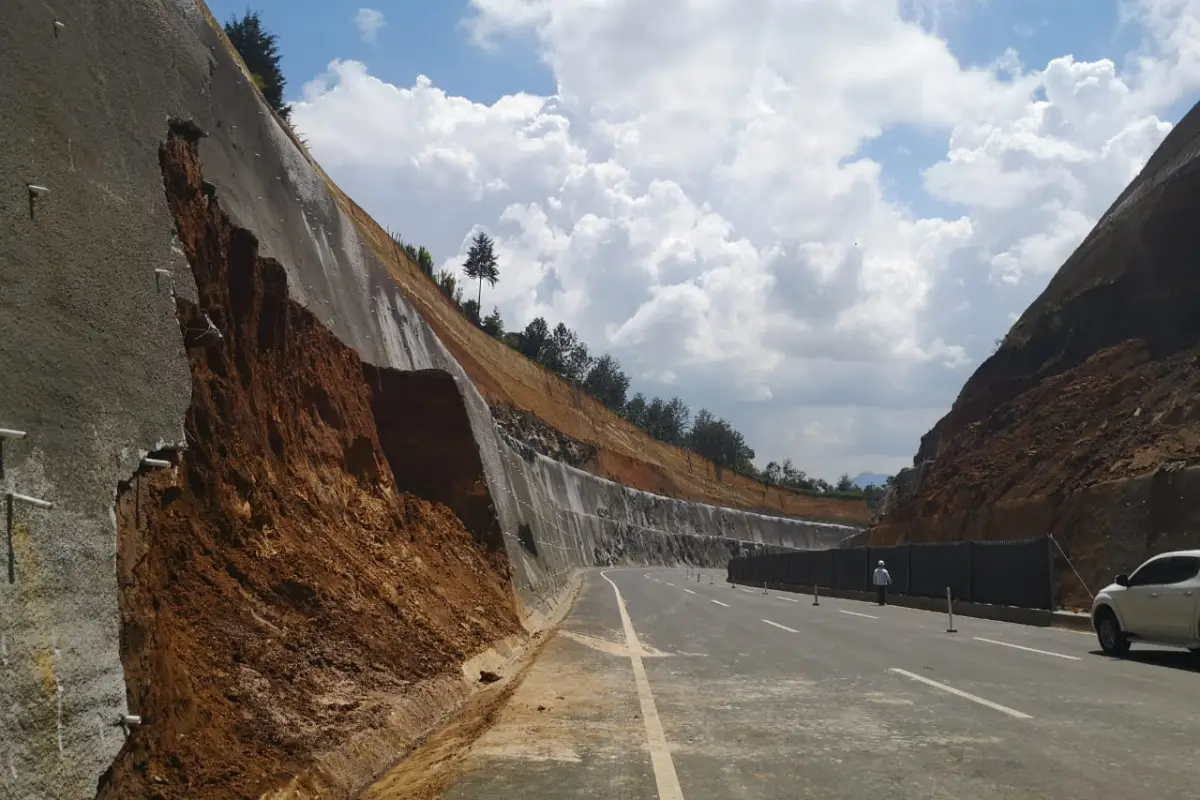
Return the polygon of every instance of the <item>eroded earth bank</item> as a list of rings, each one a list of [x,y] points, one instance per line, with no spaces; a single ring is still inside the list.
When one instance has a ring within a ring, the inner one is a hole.
[[[253,235],[232,225],[215,197],[205,194],[194,128],[177,124],[161,151],[167,197],[199,291],[199,303],[178,299],[180,324],[193,379],[192,403],[187,415],[188,448],[171,454],[175,468],[141,473],[121,492],[118,520],[122,616],[121,647],[132,712],[143,718],[102,783],[100,798],[251,798],[290,780],[364,731],[396,728],[399,714],[415,734],[431,723],[411,701],[423,693],[451,692],[463,660],[520,630],[502,541],[490,527],[470,532],[448,506],[415,495],[395,478],[420,469],[451,472],[449,485],[473,485],[483,478],[479,462],[438,464],[445,452],[432,446],[385,449],[393,419],[376,413],[373,392],[388,381],[371,369],[372,385],[359,358],[287,295],[287,277],[278,263],[260,256]],[[408,415],[405,425],[436,428],[453,455],[455,437],[473,443],[462,411],[458,430],[446,430],[435,407],[428,423]],[[385,749],[360,766],[367,774],[390,758]],[[423,392],[418,380],[404,387],[415,396]]]

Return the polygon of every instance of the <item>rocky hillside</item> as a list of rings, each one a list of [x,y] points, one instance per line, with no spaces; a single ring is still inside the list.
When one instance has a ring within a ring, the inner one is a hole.
[[[1200,485],[1200,246],[1200,109],[1199,105],[1186,116],[1008,334],[1000,348],[970,377],[949,413],[923,438],[912,469],[900,474],[870,534],[872,543],[1017,538],[1052,532],[1093,589],[1149,554],[1200,543],[1200,504],[1191,499]],[[1063,564],[1059,565],[1062,600],[1076,603],[1087,596]]]

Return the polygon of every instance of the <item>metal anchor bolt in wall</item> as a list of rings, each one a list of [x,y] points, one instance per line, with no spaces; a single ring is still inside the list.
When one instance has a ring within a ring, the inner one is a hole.
[[[29,200],[29,208],[30,218],[34,219],[35,201],[47,198],[51,191],[46,187],[34,184],[27,184],[27,188]]]
[[[19,502],[45,509],[52,509],[55,505],[51,502],[12,492],[7,492],[6,497],[6,521],[8,560],[8,579],[10,584],[15,583],[15,553],[13,540],[14,510],[15,503]]]
[[[25,439],[27,432],[11,429],[6,429],[0,428],[0,479],[4,478],[3,444],[5,439]]]
[[[156,285],[156,290],[161,290],[161,282],[164,277],[168,279],[169,284],[174,294],[173,283],[173,274],[170,270],[161,268],[155,269]]]

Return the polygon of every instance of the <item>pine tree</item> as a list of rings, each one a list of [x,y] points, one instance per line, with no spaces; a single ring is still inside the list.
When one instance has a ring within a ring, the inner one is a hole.
[[[499,276],[493,241],[485,232],[479,231],[474,238],[463,266],[464,272],[468,278],[477,279],[479,284],[477,303],[481,303],[482,284],[485,279],[494,288]]]
[[[278,38],[263,27],[258,11],[247,11],[242,18],[231,17],[224,27],[226,34],[240,55],[265,98],[283,120],[290,121],[290,108],[284,103],[283,94],[286,81],[280,67],[281,57],[278,51]]]

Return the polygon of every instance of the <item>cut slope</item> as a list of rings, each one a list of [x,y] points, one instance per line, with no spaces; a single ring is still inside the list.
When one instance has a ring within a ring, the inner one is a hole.
[[[1191,111],[1010,332],[1001,348],[968,380],[951,411],[922,440],[913,471],[902,477],[871,537],[876,543],[967,538],[1018,538],[1052,531],[1067,546],[1092,587],[1151,552],[1200,542],[1200,518],[1182,499],[1198,480],[1189,464],[1200,456],[1200,277],[1193,260],[1200,249],[1200,169],[1194,156],[1200,151],[1200,105]],[[1067,581],[1064,597],[1075,600],[1085,595]]]
[[[730,470],[720,470],[711,462],[687,450],[655,440],[592,398],[469,323],[442,294],[393,244],[388,234],[330,181],[328,186],[428,324],[492,405],[509,405],[532,413],[561,434],[596,447],[595,459],[586,465],[589,470],[627,486],[671,497],[727,507],[858,524],[866,523],[870,515],[864,501],[819,497],[772,487]]]
[[[712,462],[684,449],[655,440],[582,391],[473,326],[395,244],[389,234],[335,184],[303,146],[298,144],[335,198],[442,343],[466,371],[491,406],[511,406],[533,414],[559,434],[595,447],[596,453],[585,465],[589,471],[630,487],[675,498],[738,509],[855,524],[867,524],[870,513],[864,500],[819,497],[766,485],[742,474],[717,468]],[[220,32],[220,26],[209,12],[208,21]],[[225,45],[237,56],[224,34]]]
[[[430,681],[457,674],[462,662],[498,639],[520,631],[508,577],[508,559],[490,526],[471,515],[480,529],[474,537],[447,507],[401,491],[427,489],[420,483],[397,487],[392,465],[435,464],[442,453],[435,441],[408,439],[405,453],[388,453],[390,419],[375,417],[373,386],[394,387],[387,370],[370,370],[304,309],[288,299],[286,274],[277,262],[259,257],[254,236],[231,225],[216,200],[204,196],[193,129],[177,125],[161,151],[167,194],[199,291],[199,304],[177,301],[193,379],[193,399],[186,420],[190,448],[179,455],[178,469],[142,475],[123,489],[118,505],[119,557],[123,623],[122,647],[131,711],[144,718],[101,783],[100,798],[253,798],[287,781],[364,730],[386,728],[404,700]],[[440,465],[438,474],[454,486],[472,482],[479,469],[476,459]],[[465,416],[447,414],[440,435],[473,442]],[[429,376],[401,376],[412,397],[425,393]],[[421,421],[410,401],[408,425]]]

